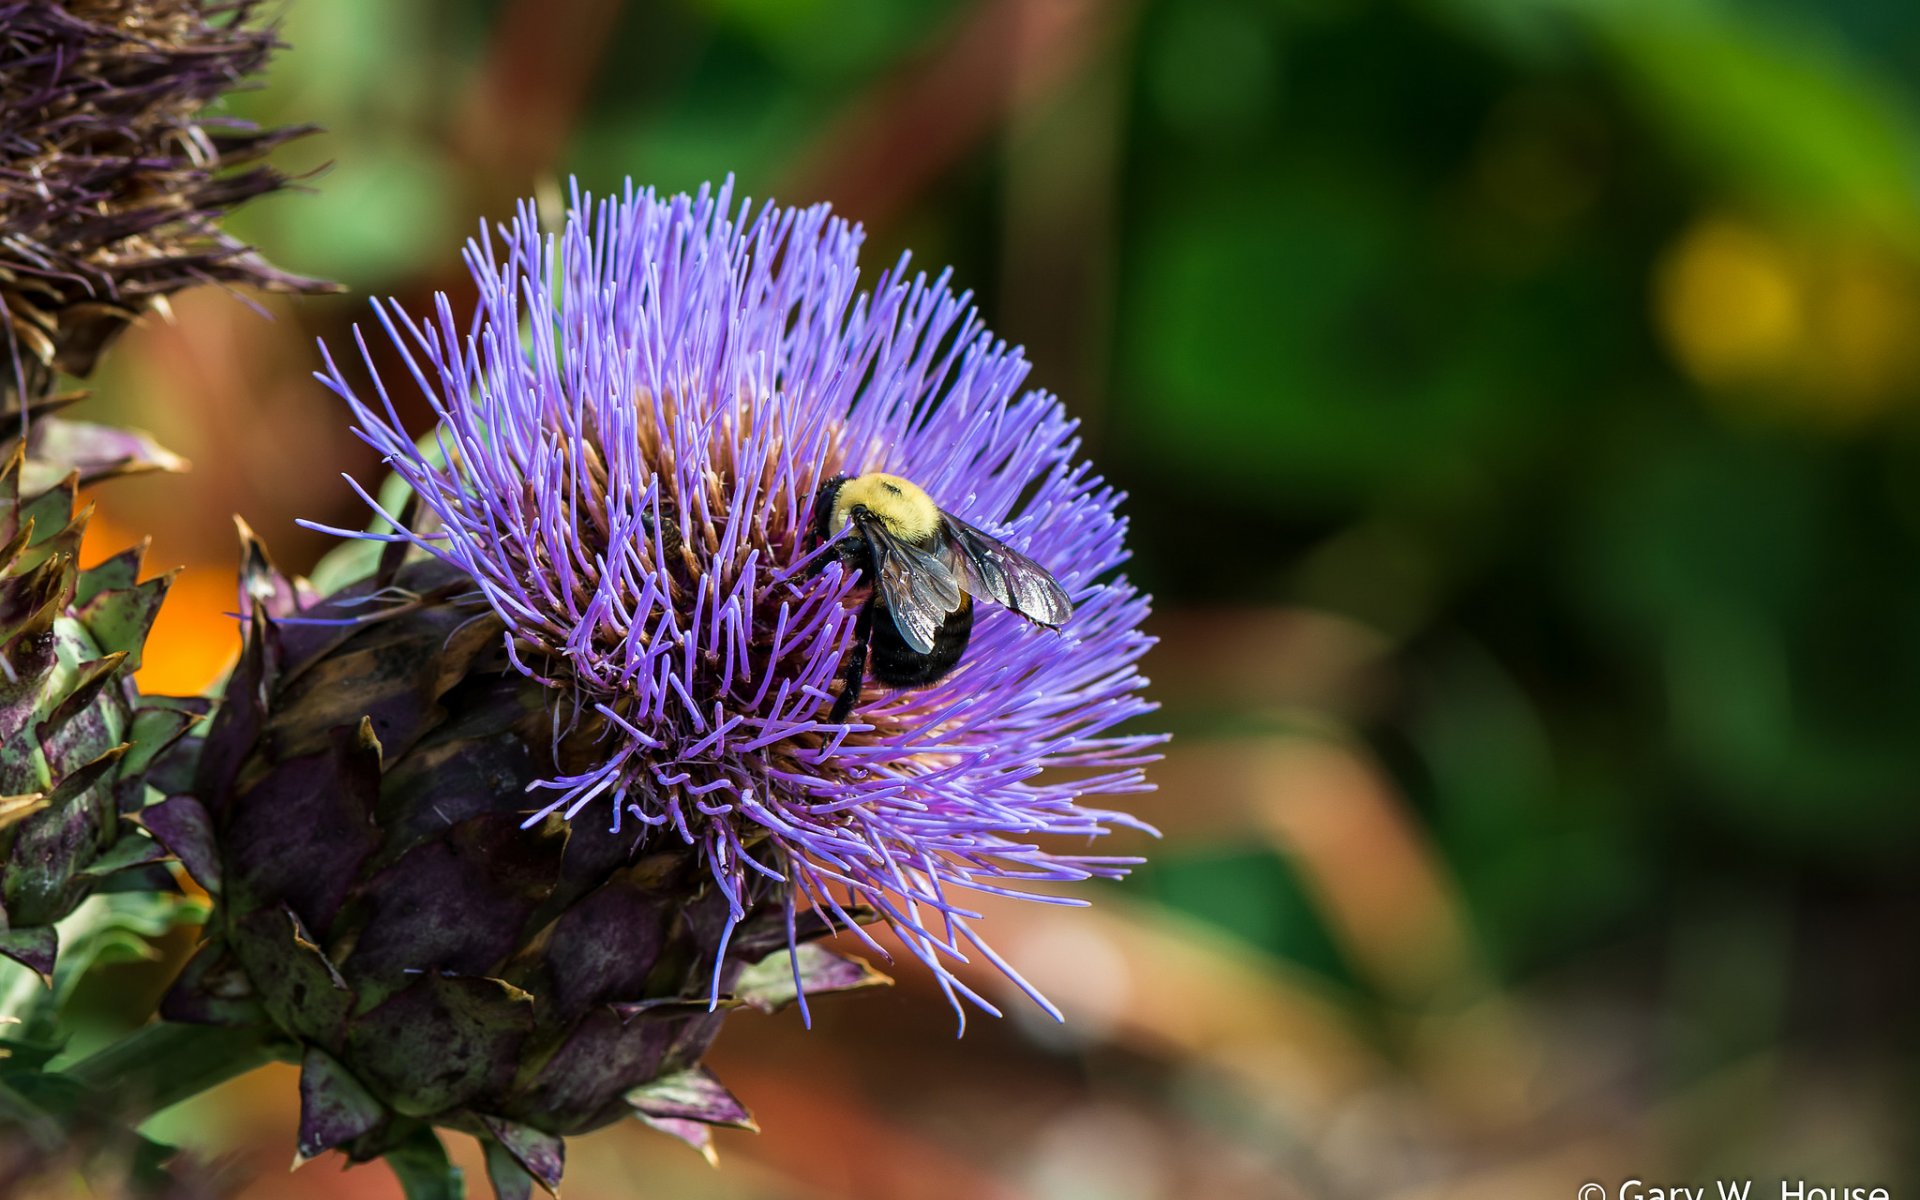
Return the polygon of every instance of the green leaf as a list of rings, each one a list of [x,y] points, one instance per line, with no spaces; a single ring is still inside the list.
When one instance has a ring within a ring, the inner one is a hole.
[[[79,572],[74,603],[83,606],[101,592],[123,590],[137,585],[145,548],[145,542]]]
[[[31,926],[0,931],[0,954],[30,969],[43,977],[49,977],[58,951],[58,935],[52,926]]]
[[[645,1117],[698,1121],[712,1125],[723,1125],[758,1133],[759,1128],[749,1112],[703,1065],[696,1065],[686,1070],[659,1078],[631,1090],[624,1095],[625,1102]]]
[[[514,1172],[501,1169],[496,1163],[495,1147],[521,1168],[524,1176],[541,1183],[545,1189],[556,1194],[564,1168],[565,1146],[562,1137],[496,1116],[477,1114],[477,1119],[492,1137],[482,1140],[488,1150],[489,1177],[495,1182],[496,1200],[508,1200],[502,1184],[523,1200],[526,1192]]]
[[[495,1200],[531,1200],[535,1179],[503,1144],[487,1138],[483,1143],[489,1180],[495,1193]]]
[[[46,797],[49,808],[58,809],[80,797],[113,768],[130,748],[129,744],[122,744],[106,751],[92,760],[65,775]]]
[[[40,1071],[14,1073],[6,1083],[21,1099],[49,1116],[57,1123],[63,1124],[83,1107],[87,1098],[86,1090],[59,1073],[50,1074]]]
[[[181,889],[167,862],[157,861],[132,867],[97,879],[93,886],[94,895],[110,895],[124,893],[156,893],[179,894]],[[199,924],[203,922],[182,915],[179,924]]]
[[[23,1133],[43,1147],[49,1149],[57,1148],[63,1139],[59,1121],[33,1100],[4,1083],[0,1083],[0,1126]]]
[[[308,1045],[302,1058],[300,1083],[301,1107],[298,1148],[301,1159],[310,1159],[342,1143],[373,1132],[390,1117],[387,1110],[346,1066],[317,1046]]]
[[[153,698],[142,697],[142,707],[135,711],[129,740],[134,744],[122,766],[121,779],[144,773],[158,755],[173,744],[200,716],[194,713],[156,706]]]
[[[22,473],[22,490],[30,492],[56,483],[76,471],[82,487],[118,476],[158,471],[179,472],[188,469],[188,462],[159,445],[148,433],[90,422],[45,418],[32,423],[28,457]]]
[[[112,848],[79,873],[90,878],[99,878],[130,868],[159,861],[167,857],[167,848],[141,830],[128,825],[122,827],[123,832]]]
[[[102,690],[118,675],[126,656],[119,653],[110,653],[100,658],[78,664],[70,680],[66,682],[67,693],[46,718],[35,725],[34,734],[45,748],[54,734],[92,705]]]
[[[0,1027],[13,1028],[6,1018],[15,1018],[24,1024],[17,1037],[31,1044],[56,1041],[57,1015],[66,998],[100,956],[115,947],[136,948],[182,924],[202,924],[206,912],[203,903],[175,894],[148,891],[92,896],[58,924],[58,953],[50,990],[34,972],[11,962],[0,962]],[[146,950],[135,950],[138,957],[148,957]],[[8,1061],[0,1058],[0,1069]]]
[[[408,1200],[465,1200],[464,1172],[449,1162],[443,1145],[431,1126],[423,1123],[399,1145],[386,1153],[385,1158],[401,1185]]]
[[[44,1120],[47,1115],[41,1107],[4,1083],[0,1083],[0,1120],[10,1125],[18,1125]]]
[[[1831,220],[1873,226],[1911,249],[1920,235],[1912,181],[1916,163],[1916,130],[1896,83],[1810,22],[1793,20],[1770,6],[1661,0],[1450,0],[1447,6],[1497,35],[1528,42],[1554,26],[1583,35],[1611,57],[1614,70],[1637,95],[1649,119],[1694,163],[1708,168],[1721,186]]]
[[[165,1164],[179,1153],[179,1147],[154,1140],[137,1134],[137,1138],[129,1167],[129,1181],[148,1195],[178,1183],[166,1169]]]
[[[765,1012],[774,1012],[797,999],[795,976],[806,995],[813,995],[891,985],[893,980],[861,959],[836,953],[816,943],[806,943],[791,952],[782,950],[744,968],[735,986],[735,995],[745,1003]]]
[[[0,1073],[8,1073],[21,1070],[36,1071],[62,1051],[62,1044],[44,1044],[6,1039],[0,1039],[0,1052],[4,1052],[5,1058],[0,1061]]]
[[[69,1068],[62,1074],[93,1092],[116,1096],[116,1108],[125,1116],[149,1115],[272,1061],[286,1058],[287,1043],[269,1027],[232,1028],[159,1022],[144,1027]]]
[[[43,547],[58,534],[66,531],[73,517],[73,508],[77,492],[77,480],[64,480],[21,502],[18,511],[18,521],[21,526],[32,520],[35,530],[30,546]]]
[[[168,572],[126,590],[100,593],[80,609],[80,619],[103,650],[127,652],[124,670],[129,675],[139,670],[144,642],[154,619],[157,615],[176,572]]]

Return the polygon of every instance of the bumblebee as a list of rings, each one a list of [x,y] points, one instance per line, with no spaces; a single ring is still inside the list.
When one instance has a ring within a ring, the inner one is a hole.
[[[878,472],[828,479],[816,492],[808,549],[833,541],[837,558],[849,569],[859,569],[872,588],[856,622],[854,645],[844,666],[845,684],[828,717],[829,723],[844,723],[858,699],[867,673],[887,687],[904,689],[929,686],[954,670],[969,642],[974,619],[973,596],[987,596],[1036,624],[1056,628],[1071,615],[1072,605],[1064,589],[1045,568],[991,536],[941,510],[922,488],[901,477]]]

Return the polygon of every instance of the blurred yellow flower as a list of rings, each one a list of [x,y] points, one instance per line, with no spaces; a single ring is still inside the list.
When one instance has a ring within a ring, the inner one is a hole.
[[[1803,338],[1805,322],[1802,285],[1784,248],[1757,229],[1722,218],[1710,218],[1695,225],[1682,238],[1660,269],[1657,299],[1662,330],[1687,372],[1704,386],[1721,387],[1773,376],[1792,358]]]
[[[1912,266],[1881,245],[1791,234],[1736,217],[1713,213],[1697,221],[1681,235],[1656,269],[1654,303],[1659,331],[1688,377],[1725,404],[1738,409],[1810,416],[1825,424],[1852,425],[1914,389],[1920,364],[1913,349],[1920,338],[1920,291]]]

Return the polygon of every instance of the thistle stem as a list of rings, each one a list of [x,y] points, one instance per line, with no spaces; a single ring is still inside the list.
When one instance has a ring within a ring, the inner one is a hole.
[[[111,1098],[110,1108],[131,1124],[269,1062],[298,1060],[298,1047],[270,1026],[224,1027],[158,1022],[145,1026],[60,1073],[90,1093]]]

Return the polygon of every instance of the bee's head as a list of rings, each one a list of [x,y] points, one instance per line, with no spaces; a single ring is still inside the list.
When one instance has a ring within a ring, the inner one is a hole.
[[[828,541],[838,532],[833,523],[834,512],[839,493],[851,477],[843,474],[829,478],[819,485],[814,498],[812,516],[803,541],[803,553],[810,554]],[[816,573],[824,568],[827,560],[823,559],[812,567]]]

